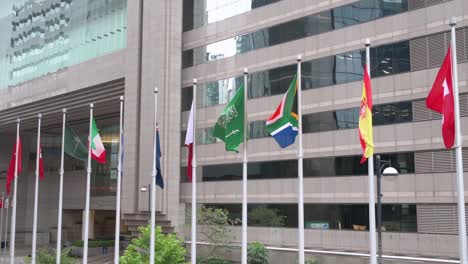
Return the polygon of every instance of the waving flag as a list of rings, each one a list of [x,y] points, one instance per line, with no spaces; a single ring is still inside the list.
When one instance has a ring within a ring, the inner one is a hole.
[[[451,48],[449,48],[446,55],[443,63],[437,75],[434,83],[426,100],[426,107],[441,114],[442,114],[442,135],[445,146],[448,149],[454,145],[455,133],[455,125],[454,102],[454,98],[452,74]]]
[[[39,151],[39,176],[42,181],[44,178],[44,171],[43,160],[42,153],[42,149],[40,146]]]
[[[157,128],[156,133],[156,172],[157,170],[156,179],[156,185],[158,185],[162,190],[164,187],[164,180],[162,176],[160,159],[162,155],[161,152],[160,142],[159,135],[159,131]]]
[[[92,120],[92,131],[91,146],[91,150],[92,158],[98,162],[102,164],[106,164],[106,152],[102,141],[94,118]]]
[[[216,123],[214,129],[213,135],[221,140],[225,142],[225,150],[230,151],[238,152],[237,147],[243,142],[244,124],[244,85],[242,85],[236,92],[233,98],[227,105],[221,114]]]
[[[18,162],[17,173],[18,177],[19,175],[22,171],[22,149],[21,138],[17,138],[17,142],[14,146],[13,152],[7,173],[7,177],[6,184],[7,195],[9,195],[11,191],[11,184],[14,179],[15,175],[15,171],[16,153],[16,148],[18,143]]]
[[[193,115],[193,102],[192,105],[191,110],[190,112],[185,141],[185,144],[188,149],[187,171],[187,177],[190,183],[191,181],[192,183],[192,171],[193,151],[193,145],[194,139],[193,130],[194,126],[193,121],[194,120]]]
[[[363,155],[361,160],[361,164],[365,162],[367,158],[373,155],[374,149],[373,137],[372,116],[372,95],[371,82],[370,77],[367,71],[368,70],[364,70],[364,74],[363,87],[359,115],[359,137],[361,145],[363,151]],[[366,66],[363,67],[366,69]]]
[[[274,138],[280,146],[281,148],[285,148],[295,142],[295,139],[298,134],[298,122],[296,94],[297,90],[297,77],[295,76],[282,100],[280,104],[272,115],[267,119],[266,124],[266,129],[269,134],[274,137]]]

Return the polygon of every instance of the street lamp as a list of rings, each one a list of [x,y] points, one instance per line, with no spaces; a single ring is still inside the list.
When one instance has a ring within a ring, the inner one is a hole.
[[[150,210],[151,206],[151,184],[147,184],[149,185],[144,185],[140,188],[140,192],[147,192],[148,194],[148,211]]]
[[[383,263],[382,254],[382,198],[383,196],[381,190],[381,180],[382,176],[398,176],[398,172],[395,168],[391,167],[391,161],[381,160],[380,155],[376,155],[377,175],[377,222],[378,244],[378,263],[381,264]],[[384,169],[385,165],[387,167]]]

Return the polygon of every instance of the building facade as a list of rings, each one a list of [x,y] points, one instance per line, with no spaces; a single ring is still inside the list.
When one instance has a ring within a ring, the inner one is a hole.
[[[213,126],[229,98],[243,81],[242,70],[248,68],[249,176],[249,241],[261,241],[273,247],[297,248],[297,164],[295,146],[281,150],[265,131],[265,120],[273,112],[296,72],[296,56],[302,54],[302,65],[306,249],[368,252],[368,219],[367,166],[359,164],[361,151],[357,133],[358,109],[361,94],[365,38],[371,39],[371,70],[374,104],[373,114],[376,151],[399,171],[399,176],[383,178],[383,249],[386,254],[449,258],[458,257],[455,161],[453,152],[444,149],[440,130],[441,116],[425,108],[425,99],[450,42],[448,21],[451,16],[457,17],[457,44],[462,133],[467,134],[468,98],[468,2],[463,0],[349,0],[327,1],[297,0],[185,0],[166,1],[82,0],[8,1],[0,4],[0,29],[3,35],[0,45],[0,183],[3,187],[14,140],[16,118],[21,118],[24,170],[19,179],[17,236],[27,244],[32,228],[36,115],[43,113],[43,150],[46,179],[40,183],[39,233],[44,243],[54,243],[57,222],[58,174],[62,108],[67,108],[69,126],[85,137],[87,129],[88,104],[95,103],[95,116],[109,154],[107,165],[93,164],[91,209],[93,226],[91,237],[111,236],[114,223],[118,142],[119,95],[125,98],[124,124],[125,154],[122,192],[123,232],[133,232],[138,224],[145,223],[148,209],[148,194],[140,190],[150,182],[153,151],[152,147],[154,88],[159,87],[158,118],[162,147],[162,168],[167,187],[157,193],[158,223],[189,241],[190,224],[187,214],[191,199],[191,185],[185,177],[187,149],[183,145],[193,92],[192,81],[197,78],[198,203],[227,209],[233,218],[240,218],[241,198],[242,158],[240,154],[225,152],[223,143],[213,137]],[[80,239],[86,175],[83,161],[67,157],[65,163],[64,240]],[[233,243],[240,242],[240,228],[235,225]],[[274,214],[279,221],[267,221],[267,214]]]

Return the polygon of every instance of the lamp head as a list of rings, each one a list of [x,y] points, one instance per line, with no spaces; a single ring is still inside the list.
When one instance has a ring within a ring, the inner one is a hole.
[[[382,174],[384,176],[398,176],[399,174],[397,170],[395,168],[391,167],[386,167],[388,168],[385,168]]]
[[[145,186],[143,186],[142,188],[141,186],[140,192],[147,192],[148,190],[149,189]]]

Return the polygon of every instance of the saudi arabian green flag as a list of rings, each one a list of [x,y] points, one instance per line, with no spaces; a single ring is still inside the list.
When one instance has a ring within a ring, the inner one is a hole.
[[[74,158],[85,161],[87,160],[88,152],[87,148],[82,142],[80,138],[73,130],[68,124],[66,124],[65,129],[65,137],[64,152]]]
[[[233,151],[238,152],[237,147],[243,142],[244,124],[244,86],[242,85],[237,91],[232,99],[223,111],[221,115],[218,119],[216,124],[214,128],[214,136],[225,142],[225,147],[227,151]]]

